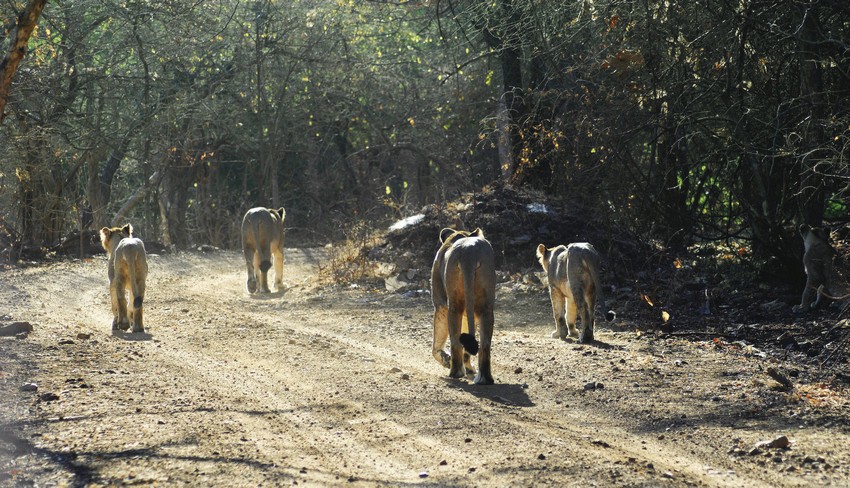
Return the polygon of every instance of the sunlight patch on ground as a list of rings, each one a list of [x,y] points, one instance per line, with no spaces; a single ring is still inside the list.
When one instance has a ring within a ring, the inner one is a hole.
[[[547,205],[540,203],[530,203],[526,205],[526,207],[529,213],[541,213],[546,214],[550,213],[550,209]]]
[[[424,214],[418,214],[411,216],[407,217],[396,222],[389,227],[389,231],[394,231],[401,230],[408,227],[418,224],[424,220],[425,216]]]

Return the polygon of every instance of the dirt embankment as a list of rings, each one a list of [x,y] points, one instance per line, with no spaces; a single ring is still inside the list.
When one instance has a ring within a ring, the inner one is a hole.
[[[548,337],[554,325],[543,286],[519,287],[511,281],[499,284],[494,345],[494,386],[473,386],[470,380],[451,380],[431,356],[431,306],[428,294],[376,291],[357,286],[318,288],[312,280],[323,250],[289,249],[285,271],[286,291],[259,298],[246,295],[240,255],[229,252],[151,257],[146,308],[147,335],[111,334],[104,258],[0,271],[0,314],[3,322],[28,321],[35,328],[26,338],[0,337],[0,486],[55,485],[190,485],[197,486],[300,485],[619,486],[841,486],[850,484],[850,427],[847,388],[824,380],[815,367],[788,364],[786,356],[709,335],[701,339],[640,334],[638,318],[623,314],[612,324],[603,324],[593,346],[564,342]],[[793,384],[784,390],[766,372],[776,366]],[[757,444],[779,439],[776,445]]]

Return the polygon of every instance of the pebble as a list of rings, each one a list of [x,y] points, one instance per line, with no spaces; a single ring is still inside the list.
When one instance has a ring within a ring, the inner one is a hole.
[[[439,465],[444,466],[448,464],[446,460],[441,460],[439,464]]]
[[[28,392],[34,392],[38,390],[38,388],[37,384],[33,383],[24,383],[20,388],[21,391]]]
[[[517,367],[514,371],[515,374],[519,374],[523,372],[523,369],[521,367]]]
[[[91,338],[91,334],[90,333],[80,332],[79,332],[76,337],[78,338],[76,339],[87,340]]]
[[[545,454],[542,453],[537,456],[537,458],[540,460],[545,460],[546,458]]]
[[[761,441],[755,444],[753,450],[757,449],[774,448],[784,449],[790,447],[790,441],[786,435],[782,435],[777,437],[770,441]]]
[[[592,381],[584,385],[584,389],[587,390],[602,389],[604,388],[604,384],[599,382]]]
[[[418,478],[427,478],[429,476],[427,472],[423,471],[424,472],[420,472],[418,476],[420,477]]]
[[[59,396],[55,393],[51,392],[42,393],[39,397],[41,400],[46,402],[59,400]]]

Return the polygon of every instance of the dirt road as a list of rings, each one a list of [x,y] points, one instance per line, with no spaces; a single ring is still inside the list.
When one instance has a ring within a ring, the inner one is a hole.
[[[553,326],[546,292],[515,292],[511,283],[499,285],[493,358],[496,386],[478,386],[467,380],[451,380],[430,355],[432,306],[427,294],[394,294],[355,287],[319,288],[312,279],[323,250],[287,250],[286,291],[259,298],[246,294],[241,256],[231,252],[151,256],[146,307],[147,335],[112,334],[104,258],[0,271],[0,320],[32,322],[34,332],[22,339],[0,337],[0,486],[109,485],[276,486],[280,485],[619,486],[848,486],[850,482],[850,427],[846,392],[811,383],[801,384],[785,393],[763,372],[770,365],[784,365],[754,349],[709,338],[701,342],[639,336],[625,318],[603,326],[596,345],[578,345],[548,338]],[[784,435],[791,441],[788,448],[755,445]]]

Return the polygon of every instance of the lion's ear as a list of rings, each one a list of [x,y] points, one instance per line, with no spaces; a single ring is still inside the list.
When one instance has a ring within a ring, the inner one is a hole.
[[[441,244],[444,243],[447,238],[448,238],[453,234],[457,232],[456,230],[449,228],[445,228],[440,231],[439,235],[439,239]]]
[[[132,225],[128,223],[123,227],[121,229],[122,234],[124,234],[128,237],[131,237],[132,235],[133,230]]]
[[[285,209],[282,207],[280,207],[277,211],[278,217],[280,218],[281,222],[283,221],[286,215]]]
[[[539,260],[544,260],[546,256],[547,250],[546,246],[543,244],[539,244],[536,251],[536,254]]]
[[[484,238],[483,230],[480,228],[476,228],[475,230],[470,233],[470,235],[472,235],[476,236],[480,238]]]
[[[107,241],[111,233],[111,230],[107,227],[103,227],[100,231],[101,240],[103,241]]]

